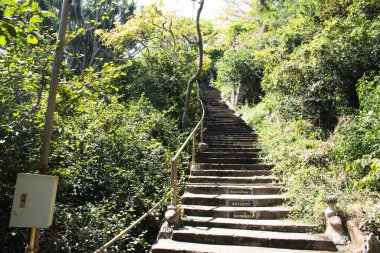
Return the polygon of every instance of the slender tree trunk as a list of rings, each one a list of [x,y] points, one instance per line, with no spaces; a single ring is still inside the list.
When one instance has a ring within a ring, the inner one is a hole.
[[[203,8],[204,2],[204,0],[200,0],[199,3],[200,5],[197,12],[196,21],[196,25],[198,41],[197,41],[199,57],[198,66],[196,73],[189,79],[187,86],[186,96],[182,121],[182,129],[184,129],[188,128],[188,118],[191,95],[193,84],[200,74],[202,69],[203,61],[203,44],[201,31],[200,26],[200,15]]]

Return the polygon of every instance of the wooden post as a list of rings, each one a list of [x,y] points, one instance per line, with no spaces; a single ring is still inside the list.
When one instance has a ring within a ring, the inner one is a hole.
[[[177,169],[178,167],[177,162],[176,160],[172,160],[171,165],[171,177],[172,195],[172,199],[171,204],[172,206],[176,206],[177,190]]]
[[[195,155],[196,149],[195,151],[196,147],[196,132],[195,130],[193,134],[192,149],[192,167],[195,166]]]
[[[40,174],[48,174],[48,165],[50,149],[52,129],[53,129],[53,118],[55,109],[56,101],[56,96],[58,85],[61,64],[63,56],[63,51],[65,44],[65,38],[67,27],[70,7],[72,0],[64,0],[61,13],[60,22],[57,38],[57,42],[58,44],[55,52],[55,56],[53,64],[50,86],[47,109],[45,119],[45,123],[43,137],[43,141],[41,150],[40,163]],[[38,248],[39,237],[40,233],[40,228],[32,228],[31,231],[30,238],[34,237],[34,243],[32,247],[33,252],[37,252],[33,248]],[[30,245],[28,247],[31,251]]]

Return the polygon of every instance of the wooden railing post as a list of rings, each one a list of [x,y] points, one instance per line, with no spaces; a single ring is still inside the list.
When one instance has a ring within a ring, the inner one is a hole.
[[[203,135],[204,125],[204,121],[202,118],[201,122],[200,137],[200,143],[203,143]]]
[[[177,190],[177,171],[178,167],[177,162],[174,158],[171,163],[171,181],[172,193],[172,197],[171,204],[174,206],[176,206]]]
[[[192,167],[195,166],[195,162],[196,164],[195,160],[196,144],[196,130],[193,134],[192,153]]]

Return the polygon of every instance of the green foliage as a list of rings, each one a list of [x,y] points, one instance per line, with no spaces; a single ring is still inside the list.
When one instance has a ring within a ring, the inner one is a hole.
[[[275,173],[286,182],[285,188],[290,204],[294,205],[294,217],[307,219],[311,221],[320,221],[326,195],[333,194],[338,196],[339,203],[344,209],[345,217],[360,219],[370,231],[378,233],[375,228],[380,226],[375,204],[379,202],[380,117],[379,111],[380,97],[379,82],[380,30],[379,1],[344,0],[308,1],[304,0],[270,1],[255,1],[247,24],[235,34],[234,40],[239,42],[239,51],[244,51],[251,66],[260,66],[263,74],[257,83],[251,81],[250,86],[261,85],[264,92],[260,104],[242,107],[239,111],[250,125],[258,131],[262,141],[263,155],[268,163],[276,164]],[[233,78],[239,79],[241,65],[237,65],[239,54],[234,51],[236,45],[231,45],[231,34],[225,31],[225,42],[224,58],[219,63],[217,87],[224,90],[234,82]],[[247,73],[252,74],[256,71],[247,69]],[[232,24],[230,30],[240,27]]]
[[[71,53],[65,54],[59,84],[52,140],[52,148],[49,163],[50,173],[60,177],[53,226],[42,231],[40,246],[41,252],[92,252],[138,218],[156,203],[168,195],[170,170],[168,161],[183,139],[177,128],[185,82],[195,60],[194,54],[188,54],[186,46],[182,50],[179,60],[184,64],[178,64],[164,48],[144,53],[144,59],[133,60],[121,58],[112,62],[107,62],[107,57],[96,59],[91,63],[83,61],[79,71],[72,57],[76,59],[77,55]],[[47,90],[55,46],[54,33],[46,24],[52,25],[52,14],[41,10],[33,1],[2,1],[0,7],[0,22],[1,36],[5,37],[0,46],[0,112],[0,192],[0,239],[5,245],[3,250],[9,252],[21,252],[22,243],[27,241],[27,230],[8,228],[9,217],[16,176],[18,172],[38,173],[39,156],[48,94]],[[165,205],[165,201],[161,209],[133,230],[131,234],[119,242],[110,251],[148,252],[151,244],[155,241]],[[86,40],[94,34],[77,25],[91,20],[76,20],[71,16],[71,32],[67,37],[69,42],[68,51],[78,48],[78,41]],[[121,13],[111,9],[108,14],[88,27],[101,27],[114,18],[121,18]],[[90,1],[85,4],[96,4],[95,9],[104,12],[110,1]],[[105,52],[96,39],[94,44],[89,42],[84,50],[92,50],[98,48],[100,52]],[[42,7],[56,10],[45,1],[39,1]],[[180,167],[185,167],[187,163],[185,154]],[[13,11],[13,19],[9,18],[8,9]],[[79,6],[74,6],[74,10],[80,10]],[[10,27],[15,27],[15,35]],[[185,22],[178,26],[189,24]]]
[[[358,81],[357,87],[360,105],[360,111],[359,115],[349,118],[341,124],[339,130],[341,134],[338,140],[335,151],[338,158],[346,164],[347,169],[350,174],[355,179],[352,183],[353,187],[367,187],[379,191],[380,189],[379,181],[380,177],[380,168],[379,164],[380,152],[380,112],[379,108],[380,96],[380,84],[378,75],[373,73],[365,76]]]
[[[63,223],[58,222],[53,228],[46,231],[45,243],[53,245],[44,245],[44,249],[53,247],[67,251],[75,250],[82,252],[96,249],[148,210],[152,204],[162,199],[168,191],[170,170],[165,162],[171,157],[172,153],[169,148],[175,149],[179,144],[176,127],[176,123],[169,119],[152,106],[144,97],[125,106],[117,102],[117,97],[108,97],[107,101],[84,101],[83,109],[72,115],[57,115],[56,122],[55,143],[52,156],[51,166],[55,169],[51,172],[60,177],[60,185],[57,196],[58,206],[58,214],[64,214],[60,219]],[[141,227],[149,231],[147,238],[144,231],[137,230],[136,234],[118,243],[116,250],[124,249],[142,251],[150,246],[159,225],[159,220],[144,223]],[[133,236],[140,236],[141,240],[133,239]],[[55,235],[64,235],[65,240]],[[69,235],[64,232],[70,230]]]
[[[35,1],[1,1],[0,8],[0,36],[6,37],[5,42],[0,47],[0,153],[0,188],[2,193],[0,197],[0,225],[1,229],[0,236],[7,246],[6,250],[12,252],[16,247],[20,247],[20,240],[25,240],[26,236],[23,231],[15,230],[11,232],[7,229],[9,222],[9,215],[17,172],[33,172],[38,169],[37,165],[41,136],[41,126],[43,126],[43,110],[46,106],[46,87],[49,80],[50,70],[52,63],[52,56],[53,46],[51,45],[52,37],[49,33],[38,33],[42,27],[42,18],[51,17],[51,13],[41,11]],[[28,38],[35,40],[33,36],[38,37],[38,43],[32,45],[28,43]]]
[[[240,85],[249,85],[251,89],[255,91],[253,96],[248,97],[249,104],[255,102],[255,103],[259,102],[261,93],[261,88],[260,83],[262,75],[262,70],[261,66],[256,63],[250,53],[250,50],[244,49],[237,49],[233,48],[224,52],[223,58],[220,58],[216,65],[217,71],[218,71],[217,86],[228,92],[227,94],[231,96],[229,91],[227,90],[231,89],[237,91]],[[225,97],[227,95],[224,93]]]
[[[0,3],[0,47],[7,46],[16,42],[20,43],[20,39],[24,43],[33,44],[37,44],[41,36],[38,31],[41,23],[46,18],[50,18],[55,16],[52,12],[43,11],[39,8],[38,4],[34,1],[1,0]]]
[[[357,90],[359,98],[360,106],[361,110],[365,113],[380,115],[380,73],[376,74],[375,73],[371,73],[368,75],[363,76],[358,82],[357,85]]]
[[[257,130],[261,140],[262,156],[267,163],[275,164],[275,173],[285,183],[284,192],[288,199],[288,204],[293,206],[292,217],[298,220],[303,220],[321,225],[323,221],[323,211],[325,207],[325,199],[327,195],[336,195],[338,199],[338,206],[342,208],[341,214],[348,218],[357,218],[361,220],[368,230],[377,233],[376,228],[379,224],[376,205],[380,199],[379,195],[372,190],[378,190],[379,169],[378,158],[369,158],[368,154],[351,163],[336,154],[339,145],[345,143],[339,141],[344,137],[351,134],[345,130],[337,131],[326,139],[325,134],[321,129],[315,128],[310,121],[301,120],[284,122],[275,113],[271,114],[269,109],[263,102],[253,107],[244,107],[237,113],[242,113],[244,120]],[[338,126],[344,126],[346,122],[341,122]],[[346,153],[351,152],[345,149]],[[365,170],[361,175],[358,174]]]

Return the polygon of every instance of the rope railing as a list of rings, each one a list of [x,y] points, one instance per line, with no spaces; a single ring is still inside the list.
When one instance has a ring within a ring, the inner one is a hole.
[[[171,205],[176,207],[177,191],[177,186],[182,182],[177,182],[178,164],[178,159],[180,155],[184,150],[192,138],[192,166],[196,165],[195,164],[196,140],[197,132],[200,128],[200,143],[203,143],[203,136],[204,122],[205,110],[203,102],[199,97],[199,90],[198,92],[198,100],[200,104],[202,111],[202,115],[200,120],[197,124],[193,129],[185,141],[178,150],[174,156],[171,161],[171,189],[172,187],[171,196]],[[162,204],[166,200],[168,196],[165,196],[147,212],[135,221],[128,227],[122,231],[117,235],[98,249],[93,253],[99,253],[104,252],[111,246],[124,236],[131,230],[135,227]]]
[[[107,249],[124,236],[132,229],[136,226],[143,220],[151,213],[163,203],[166,199],[167,198],[163,198],[154,206],[147,212],[138,219],[135,221],[128,227],[122,231],[116,236],[98,249],[93,253],[98,253],[105,252]]]

